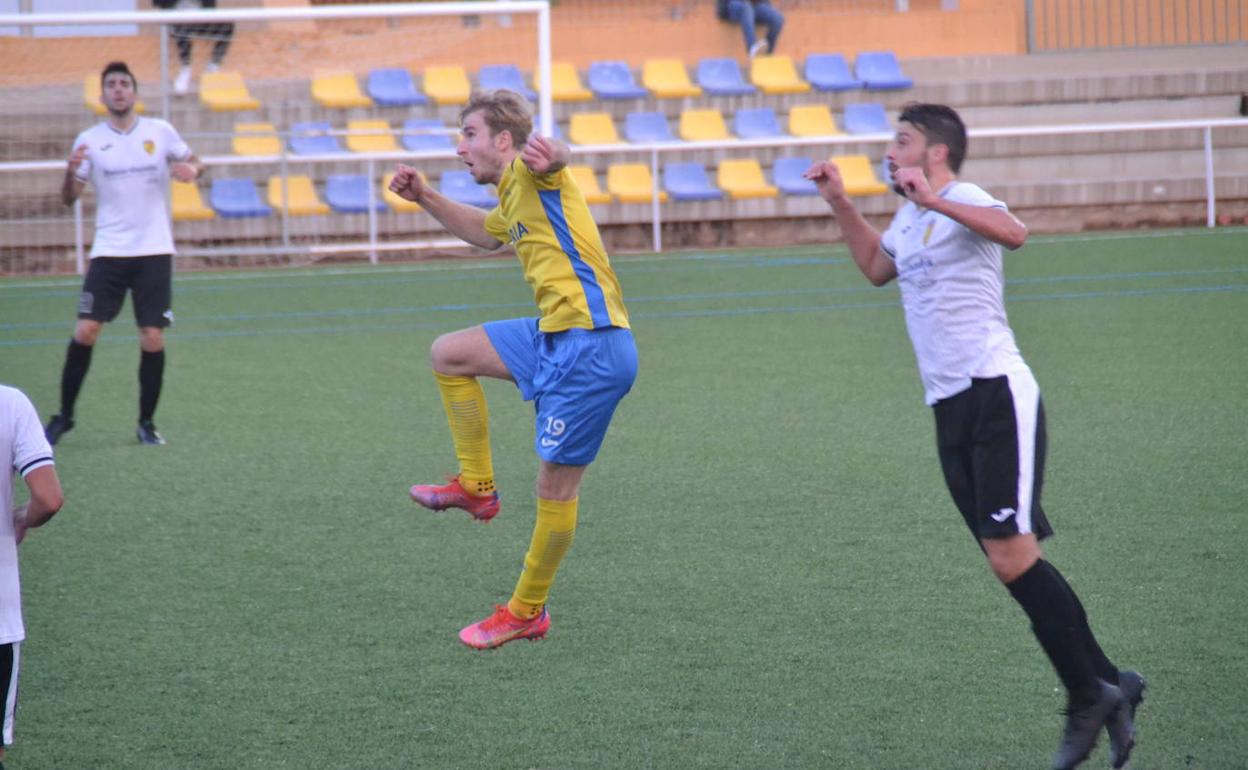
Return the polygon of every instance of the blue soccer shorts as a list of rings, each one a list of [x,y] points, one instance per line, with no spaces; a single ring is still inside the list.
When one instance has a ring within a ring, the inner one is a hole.
[[[553,333],[540,332],[537,318],[522,318],[485,323],[483,327],[496,351],[512,375],[524,399],[534,401],[536,416],[535,451],[544,461],[581,466],[590,464],[596,457],[618,403],[631,388],[637,375],[638,361],[634,340],[629,328],[614,327],[592,330],[574,329]]]

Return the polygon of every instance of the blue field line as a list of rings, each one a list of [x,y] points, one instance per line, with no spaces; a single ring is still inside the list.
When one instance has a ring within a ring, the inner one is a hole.
[[[638,320],[733,317],[770,314],[787,314],[898,307],[901,300],[895,295],[886,301],[839,303],[805,306],[784,306],[760,308],[727,308],[719,310],[705,309],[700,310],[645,312],[630,314]],[[1187,295],[1242,292],[1248,289],[1248,284],[1230,284],[1217,286],[1139,289],[1023,295],[1009,295],[1007,303],[1034,301],[1057,301],[1148,297],[1170,295]],[[238,337],[281,336],[292,334],[343,333],[394,331],[447,328],[446,322],[420,322],[416,323],[365,326],[357,325],[278,329],[254,329],[223,331],[177,332],[178,339],[204,339]],[[64,337],[55,338],[0,340],[0,347],[16,347],[65,344]]]

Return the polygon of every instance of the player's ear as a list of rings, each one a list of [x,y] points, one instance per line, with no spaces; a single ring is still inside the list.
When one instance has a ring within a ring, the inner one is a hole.
[[[501,152],[504,152],[514,147],[514,141],[511,133],[508,129],[504,129],[494,136],[495,148]]]
[[[929,145],[928,150],[930,160],[948,165],[948,159],[949,149],[947,145],[940,143]]]

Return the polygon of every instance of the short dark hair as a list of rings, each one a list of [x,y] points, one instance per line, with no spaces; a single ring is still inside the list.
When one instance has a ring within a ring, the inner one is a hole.
[[[517,148],[523,147],[528,139],[533,127],[533,117],[526,100],[519,94],[507,89],[498,89],[474,92],[460,114],[460,123],[473,112],[482,111],[485,124],[490,130],[493,137],[505,130],[510,132],[513,144]]]
[[[955,110],[945,105],[913,102],[904,105],[898,121],[910,123],[920,130],[930,144],[944,144],[948,150],[947,162],[953,173],[958,173],[967,153],[967,133],[963,121]]]
[[[101,86],[103,86],[105,80],[110,74],[119,73],[125,74],[130,78],[136,91],[138,87],[137,79],[129,69],[125,62],[115,61],[107,64],[101,74]]]

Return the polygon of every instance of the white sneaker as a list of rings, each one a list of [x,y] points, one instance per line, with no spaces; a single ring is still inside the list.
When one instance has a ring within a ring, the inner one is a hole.
[[[214,73],[219,72],[220,68],[218,64],[214,62],[209,62],[205,67],[204,72],[209,73]]]
[[[765,52],[767,45],[766,40],[760,40],[750,47],[748,57],[753,58]]]
[[[189,90],[192,77],[192,69],[188,66],[183,66],[180,70],[174,82],[174,91],[178,94],[186,94]]]

